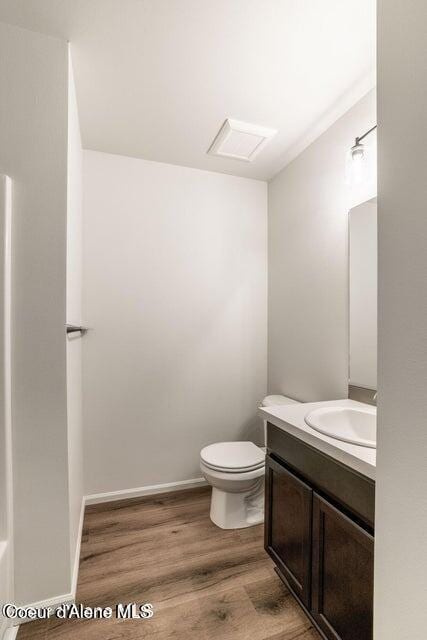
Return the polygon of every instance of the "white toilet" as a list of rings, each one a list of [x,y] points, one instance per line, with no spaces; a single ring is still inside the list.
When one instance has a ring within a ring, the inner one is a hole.
[[[208,445],[201,450],[200,457],[200,468],[206,480],[212,487],[212,492],[210,514],[211,520],[219,527],[225,529],[235,529],[247,527],[263,522],[264,516],[264,491],[265,449],[260,447],[249,441],[240,442],[224,442]],[[297,401],[277,394],[266,398],[262,401],[261,406],[272,406],[297,403]],[[264,420],[264,445],[266,436],[266,424]]]

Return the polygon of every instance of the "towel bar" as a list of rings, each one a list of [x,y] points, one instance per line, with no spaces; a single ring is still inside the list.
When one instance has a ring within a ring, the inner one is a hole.
[[[73,333],[80,332],[83,336],[88,330],[88,328],[86,327],[74,325],[66,324],[66,333],[67,335]]]

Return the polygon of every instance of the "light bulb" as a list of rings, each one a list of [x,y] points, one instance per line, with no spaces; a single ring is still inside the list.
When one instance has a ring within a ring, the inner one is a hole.
[[[351,148],[350,157],[350,163],[349,170],[350,174],[349,179],[350,184],[357,185],[363,182],[365,175],[366,167],[365,146],[356,140],[356,144]]]
[[[351,148],[351,154],[353,161],[357,162],[363,160],[365,153],[365,146],[361,143],[357,141],[356,140],[356,144]]]

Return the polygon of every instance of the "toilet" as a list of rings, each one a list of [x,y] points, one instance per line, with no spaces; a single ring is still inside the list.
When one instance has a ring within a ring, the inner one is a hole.
[[[260,447],[249,441],[239,441],[235,442],[222,442],[209,445],[203,448],[200,453],[200,468],[206,480],[212,487],[210,515],[212,522],[222,529],[235,529],[247,527],[262,523],[264,519],[264,484],[265,462],[265,448]],[[296,401],[281,395],[273,395],[265,397],[260,406],[267,407],[298,403]],[[266,421],[264,421],[264,446],[266,443]]]

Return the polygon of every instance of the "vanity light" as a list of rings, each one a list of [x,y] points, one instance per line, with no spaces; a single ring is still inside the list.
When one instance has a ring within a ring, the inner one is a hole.
[[[364,159],[365,151],[365,146],[360,142],[378,127],[375,125],[361,136],[355,138],[355,143],[351,150],[351,157],[354,162],[359,162]]]
[[[366,155],[367,155],[367,148],[361,141],[377,128],[377,125],[375,125],[361,136],[355,138],[355,144],[351,147],[347,169],[347,181],[351,184],[360,184],[364,179]]]
[[[351,152],[352,160],[355,162],[359,162],[363,159],[365,151],[365,147],[366,146],[361,143],[360,143],[358,138],[356,138],[355,145],[351,148]]]

